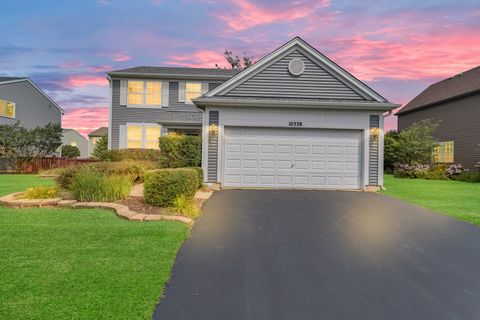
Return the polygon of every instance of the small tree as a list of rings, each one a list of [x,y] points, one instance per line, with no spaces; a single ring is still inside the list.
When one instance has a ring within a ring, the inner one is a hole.
[[[232,69],[237,69],[241,70],[245,69],[249,67],[254,63],[253,59],[255,58],[253,57],[247,56],[245,51],[242,53],[244,54],[242,58],[241,58],[237,55],[234,56],[232,51],[227,49],[224,52],[224,56],[226,61],[227,61],[231,68]],[[218,68],[221,68],[217,65],[219,64],[214,65]]]
[[[34,129],[26,129],[17,122],[14,124],[4,125],[0,125],[0,158],[6,159],[16,167],[17,171],[21,171],[34,162],[37,158],[47,156],[54,152],[61,145],[62,131],[60,124],[48,124],[44,127],[37,127]]]
[[[61,149],[61,153],[62,157],[71,158],[75,158],[79,156],[80,156],[80,151],[78,148],[78,147],[70,145],[63,145]]]
[[[392,172],[394,164],[432,164],[432,152],[437,143],[433,135],[438,125],[438,123],[431,120],[430,118],[413,124],[400,132],[390,132],[385,135],[384,160],[385,168],[385,172]]]
[[[96,142],[95,147],[92,153],[92,156],[98,159],[100,159],[102,155],[102,153],[108,149],[108,135],[107,135],[99,138]]]

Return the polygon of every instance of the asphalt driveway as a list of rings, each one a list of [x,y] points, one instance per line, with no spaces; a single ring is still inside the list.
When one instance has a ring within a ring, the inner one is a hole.
[[[180,250],[174,269],[174,275],[154,315],[154,319],[276,319],[422,319],[480,319],[480,228],[420,208],[395,199],[372,193],[329,191],[283,191],[225,190],[216,193],[206,204],[203,215],[196,223],[189,238]]]

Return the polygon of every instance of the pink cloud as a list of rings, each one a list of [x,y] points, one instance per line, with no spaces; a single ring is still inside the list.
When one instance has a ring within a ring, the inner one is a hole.
[[[329,6],[330,4],[330,0],[321,0],[317,1],[301,0],[291,2],[291,3],[265,7],[257,4],[250,0],[237,0],[233,1],[228,1],[234,8],[234,14],[222,12],[213,14],[218,18],[227,23],[233,30],[238,31],[246,30],[259,25],[271,24],[276,22],[280,22],[284,23],[307,17],[313,14],[318,8]]]
[[[104,126],[108,126],[108,107],[99,107],[95,108],[78,108],[71,110],[66,111],[62,119],[62,128],[72,128],[76,130],[81,134],[87,137],[90,132],[100,127]]]
[[[118,62],[124,62],[128,61],[132,59],[132,57],[126,54],[118,53],[114,55],[113,60],[113,61]]]
[[[68,77],[66,80],[66,85],[70,87],[75,87],[96,86],[105,86],[109,83],[108,82],[106,78],[102,76],[90,75],[75,75]]]
[[[190,54],[182,55],[170,56],[168,61],[165,62],[165,64],[177,66],[189,67],[208,68],[215,68],[215,64],[219,64],[221,67],[225,66],[225,60],[223,54],[219,53],[223,50],[214,51],[208,50],[201,50]]]
[[[334,47],[333,59],[349,69],[353,74],[363,80],[372,81],[382,78],[401,79],[405,80],[425,78],[444,78],[466,70],[480,64],[480,34],[475,30],[457,30],[453,33],[447,33],[443,30],[437,34],[417,35],[405,40],[374,40],[364,35],[360,35],[349,38],[338,39],[330,41],[330,45]]]

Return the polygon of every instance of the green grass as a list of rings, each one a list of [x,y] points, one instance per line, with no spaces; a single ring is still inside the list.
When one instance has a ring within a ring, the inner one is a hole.
[[[177,251],[188,234],[188,226],[178,222],[131,222],[117,218],[111,212],[97,209],[61,209],[57,208],[27,209],[12,209],[0,206],[0,319],[149,319],[169,277]]]
[[[49,178],[42,178],[38,175],[30,174],[0,174],[0,196],[16,192],[25,191],[27,188],[36,186],[41,185],[51,186],[55,185],[54,180]]]
[[[480,225],[480,183],[472,183],[448,180],[399,179],[386,174],[384,184],[386,189],[381,193],[397,198],[431,209],[435,211],[473,224]]]

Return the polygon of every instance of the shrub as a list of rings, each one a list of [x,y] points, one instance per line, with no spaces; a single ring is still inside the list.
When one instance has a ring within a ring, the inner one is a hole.
[[[204,176],[203,173],[203,169],[200,167],[189,167],[197,172],[198,178],[198,188],[201,188],[203,185]]]
[[[412,164],[414,165],[402,164],[396,164],[395,166],[394,173],[394,177],[399,178],[417,178],[420,176],[425,176],[430,169],[430,166],[428,165]]]
[[[454,179],[454,177],[461,174],[464,170],[463,166],[460,164],[453,164],[455,165],[450,165],[446,170],[446,174],[448,178]]]
[[[103,161],[107,161],[116,162],[126,160],[135,160],[146,161],[159,162],[161,158],[161,154],[160,150],[154,149],[119,149],[117,150],[106,150],[100,153],[99,158]]]
[[[480,171],[471,171],[465,170],[459,174],[452,177],[452,179],[460,181],[475,183],[480,183]]]
[[[78,147],[70,145],[63,145],[61,148],[61,153],[62,157],[71,158],[75,158],[79,156],[80,156],[80,151]]]
[[[173,208],[170,209],[175,213],[177,213],[191,218],[195,218],[199,216],[200,212],[200,211],[195,205],[192,200],[188,198],[184,195],[179,195],[181,196],[178,196],[174,199]]]
[[[105,201],[110,202],[126,198],[129,194],[132,187],[132,182],[129,176],[125,176],[113,175],[109,176],[103,175],[98,172],[94,172],[87,170],[81,170],[80,174],[75,176],[70,186],[71,193],[78,201]]]
[[[75,166],[64,168],[60,171],[58,176],[56,177],[56,181],[59,186],[70,191],[70,186],[74,178],[81,172],[95,172],[103,175],[110,176],[114,175],[127,176],[131,181],[136,183],[143,181],[145,172],[157,168],[156,163],[149,161],[138,161],[124,160],[126,161],[114,162],[101,162],[86,164],[79,166]]]
[[[183,195],[189,199],[192,199],[198,187],[198,174],[194,169],[184,168],[178,168],[174,169],[161,169],[149,171],[145,174],[144,197],[146,203],[154,205],[168,207],[173,205],[175,200],[178,196]]]
[[[194,167],[199,167],[201,164],[201,152],[202,142],[200,137],[195,136],[169,135],[168,136],[159,137],[159,144],[161,152],[160,166],[164,168]]]
[[[24,198],[29,199],[48,199],[57,197],[59,190],[57,187],[39,186],[35,186],[37,187],[29,188],[27,189],[24,195]]]

